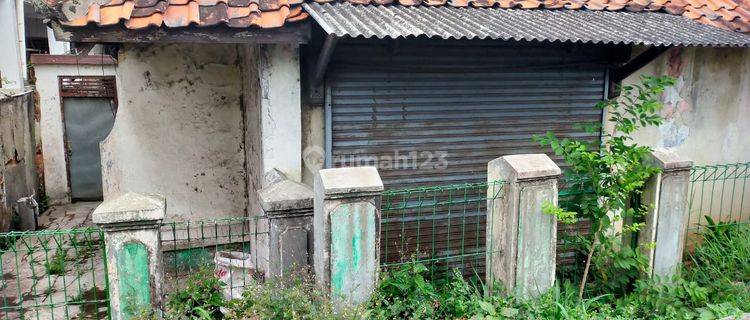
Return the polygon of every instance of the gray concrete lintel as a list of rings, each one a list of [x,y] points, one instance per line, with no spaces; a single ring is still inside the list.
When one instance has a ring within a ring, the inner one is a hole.
[[[149,195],[130,192],[111,200],[104,202],[93,211],[92,218],[92,222],[103,227],[114,227],[130,225],[137,225],[143,227],[160,223],[165,218],[166,203],[164,197],[157,195]]]
[[[660,148],[655,148],[649,155],[648,163],[659,168],[664,172],[672,172],[677,171],[690,170],[693,165],[693,161],[682,156],[671,150]]]
[[[500,157],[491,161],[489,167],[500,167],[502,171],[505,171],[510,179],[506,182],[518,182],[540,180],[558,177],[562,173],[560,168],[545,154],[523,154],[519,155],[511,155]]]
[[[319,171],[316,180],[319,180],[319,184],[322,188],[322,192],[325,199],[346,198],[353,198],[379,195],[384,189],[382,181],[376,168],[374,167],[351,167],[349,168],[323,169]]]
[[[273,215],[299,213],[307,212],[312,214],[313,204],[313,199],[314,195],[312,189],[307,186],[297,182],[285,179],[275,183],[258,191],[258,197],[260,200],[262,209],[269,216]]]

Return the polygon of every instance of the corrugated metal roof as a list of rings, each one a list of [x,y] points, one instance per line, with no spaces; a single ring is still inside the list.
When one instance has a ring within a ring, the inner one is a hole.
[[[350,3],[334,3],[328,4],[306,3],[302,5],[327,33],[342,37],[383,38],[401,38],[422,36],[446,39],[493,39],[585,43],[624,44],[636,44],[656,46],[727,46],[750,47],[750,35],[734,32],[705,25],[684,17],[654,12],[620,12],[577,10],[536,10],[485,8],[471,8],[383,5],[354,5]]]

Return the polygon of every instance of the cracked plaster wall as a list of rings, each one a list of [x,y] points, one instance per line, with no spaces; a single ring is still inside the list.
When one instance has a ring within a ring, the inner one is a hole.
[[[19,198],[28,196],[35,192],[37,188],[36,182],[35,151],[31,118],[33,113],[31,102],[33,91],[6,89],[0,89],[0,233],[10,230],[13,215],[18,215],[21,230],[33,230],[36,226],[33,209],[16,203]]]
[[[223,216],[241,216],[245,214],[248,201],[245,155],[245,145],[242,97],[242,66],[241,51],[237,45],[215,44],[127,45],[120,50],[117,72],[119,109],[113,131],[101,145],[105,201],[125,192],[156,193],[165,196],[167,203],[167,220],[193,220]]]
[[[661,113],[665,120],[659,128],[650,128],[642,130],[635,135],[636,141],[650,146],[670,149],[693,160],[697,164],[728,163],[750,161],[750,49],[732,48],[675,48],[668,51],[639,71],[623,81],[623,85],[637,83],[640,75],[669,75],[677,78],[677,84],[664,93],[665,106]],[[611,124],[607,123],[605,127],[611,130]]]

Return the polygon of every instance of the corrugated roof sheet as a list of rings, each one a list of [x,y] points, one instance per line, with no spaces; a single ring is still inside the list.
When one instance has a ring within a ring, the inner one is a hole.
[[[335,3],[329,4],[307,3],[302,5],[327,33],[341,36],[371,38],[401,38],[421,36],[448,39],[489,39],[616,44],[636,44],[662,46],[750,46],[750,35],[720,29],[705,25],[684,17],[654,12],[621,12],[578,10],[527,10],[517,9],[436,7],[418,6],[408,7],[396,5],[354,5],[350,3]]]
[[[32,0],[40,5],[48,7],[55,19],[68,26],[84,26],[90,24],[104,26],[122,23],[128,29],[140,29],[153,26],[176,28],[192,25],[209,26],[221,23],[234,28],[245,28],[253,26],[264,28],[280,27],[286,23],[306,19],[308,15],[302,11],[300,5],[303,1],[323,3],[333,2],[342,3],[403,6],[408,7],[461,7],[484,8],[525,9],[553,9],[632,12],[662,12],[686,17],[708,25],[734,31],[750,33],[750,0],[85,0]]]

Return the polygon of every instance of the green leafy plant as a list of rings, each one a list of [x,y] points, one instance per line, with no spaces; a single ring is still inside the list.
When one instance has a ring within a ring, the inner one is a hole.
[[[348,310],[339,314],[335,314],[331,303],[326,295],[322,293],[311,278],[303,273],[299,273],[285,279],[270,279],[264,283],[255,281],[247,284],[242,298],[230,302],[227,314],[227,319],[334,319],[357,318],[356,311]]]
[[[557,156],[562,156],[570,168],[568,174],[575,177],[584,177],[577,182],[583,190],[591,190],[590,194],[580,197],[574,209],[578,218],[586,218],[591,224],[591,234],[587,236],[586,259],[579,287],[579,297],[582,297],[587,284],[591,266],[597,252],[607,252],[604,248],[615,248],[616,244],[606,244],[615,238],[610,236],[613,223],[628,218],[636,219],[644,214],[647,208],[642,206],[631,206],[632,197],[638,195],[648,178],[660,170],[645,162],[651,148],[633,143],[632,133],[642,128],[661,125],[662,119],[658,113],[663,106],[659,99],[665,88],[674,84],[674,79],[667,77],[643,77],[640,84],[621,87],[621,98],[599,102],[597,108],[608,110],[609,120],[613,125],[612,132],[604,133],[604,143],[592,143],[584,140],[560,139],[552,132],[534,138],[543,146],[550,146]],[[569,222],[573,220],[568,211],[547,209],[553,214],[567,213],[561,220]],[[622,264],[623,260],[599,264],[610,265]],[[624,280],[617,277],[616,282],[620,284]]]
[[[206,269],[198,272],[187,279],[185,287],[168,295],[167,302],[167,310],[168,318],[177,319],[223,319],[223,314],[220,309],[227,304],[222,295],[222,289],[224,285],[210,270]]]
[[[48,274],[53,275],[61,275],[65,274],[66,261],[68,257],[68,250],[62,247],[63,246],[58,246],[55,253],[54,257],[48,261],[43,264]]]

